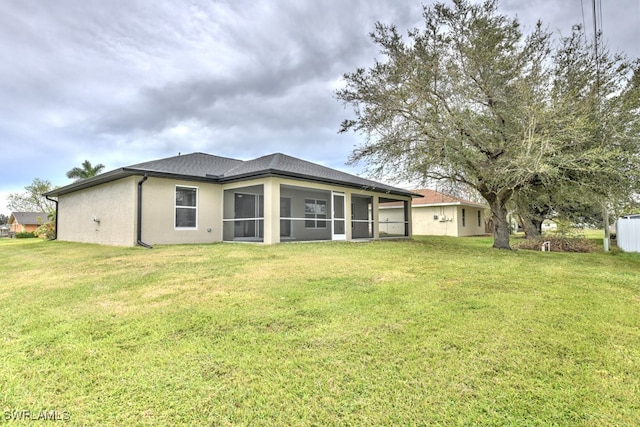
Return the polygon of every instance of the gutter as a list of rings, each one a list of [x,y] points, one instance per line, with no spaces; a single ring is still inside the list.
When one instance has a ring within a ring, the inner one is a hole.
[[[55,231],[54,236],[52,240],[57,240],[58,234],[58,218],[59,212],[58,205],[58,201],[49,197],[48,195],[45,195],[45,198],[50,201],[54,202],[56,207],[55,210],[56,211],[55,218]]]
[[[142,179],[138,183],[138,198],[137,221],[137,244],[144,247],[148,249],[152,249],[152,246],[147,244],[142,241],[142,184],[148,179],[148,175],[145,173]]]

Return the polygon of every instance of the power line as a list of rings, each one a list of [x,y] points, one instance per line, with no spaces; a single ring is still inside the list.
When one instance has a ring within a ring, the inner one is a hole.
[[[599,21],[600,27],[599,32],[602,33],[603,31],[603,24],[602,5],[602,0],[598,0],[599,8]]]
[[[583,0],[581,0],[581,8],[583,24],[582,30],[583,28],[583,32],[586,36],[586,22],[585,18],[584,7]]]
[[[597,12],[596,3],[600,0],[592,0],[593,23],[594,27],[594,56],[596,68],[596,83],[599,88],[599,65],[598,48],[600,41],[601,37],[601,33],[598,29],[598,16]],[[601,10],[601,1],[600,3],[600,12]]]

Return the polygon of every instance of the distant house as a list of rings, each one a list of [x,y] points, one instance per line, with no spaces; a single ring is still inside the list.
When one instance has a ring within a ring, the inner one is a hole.
[[[2,225],[0,225],[0,237],[7,237],[9,234],[10,227],[8,225],[4,224]]]
[[[541,231],[546,231],[557,230],[558,226],[558,224],[554,221],[549,219],[545,219],[541,225]]]
[[[43,212],[12,212],[9,217],[8,225],[11,233],[32,232],[36,230],[39,226],[48,222],[48,214]]]
[[[48,192],[47,196],[57,198],[57,239],[62,240],[126,246],[140,245],[219,242],[253,242],[272,243],[297,241],[379,239],[378,208],[380,203],[396,202],[407,211],[406,218],[399,230],[400,237],[411,237],[409,204],[416,193],[369,180],[279,153],[245,161],[200,153],[191,153],[142,163],[110,171]]]
[[[616,239],[618,247],[627,252],[640,252],[640,214],[630,215],[618,219],[616,223]]]
[[[485,234],[485,212],[488,207],[484,205],[459,198],[429,189],[422,189],[413,191],[423,197],[413,199],[411,207],[411,219],[412,231],[414,235],[456,236],[454,237],[480,235]],[[380,234],[392,234],[396,233],[398,225],[402,223],[404,214],[399,203],[386,203],[379,206],[380,227]]]

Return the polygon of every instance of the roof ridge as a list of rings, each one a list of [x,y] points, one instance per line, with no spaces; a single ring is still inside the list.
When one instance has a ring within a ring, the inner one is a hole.
[[[179,152],[177,155],[166,157],[155,159],[137,163],[129,166],[124,167],[130,167],[139,164],[149,163],[158,161],[162,161],[184,157],[192,156],[197,155],[201,155],[223,159],[233,160],[238,161],[243,161],[238,159],[230,157],[201,152],[181,153]]]
[[[283,153],[275,153],[271,155],[272,157],[269,167],[272,169],[276,169],[276,167],[280,162],[283,155],[281,154]]]
[[[242,162],[242,160],[236,158],[225,156],[221,156],[213,154],[202,152],[192,152],[194,153],[189,153],[184,155],[198,154],[224,159],[233,160]]]

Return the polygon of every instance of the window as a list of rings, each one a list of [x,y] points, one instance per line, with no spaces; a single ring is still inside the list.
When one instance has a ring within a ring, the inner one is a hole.
[[[305,228],[326,228],[327,208],[327,200],[305,199]]]
[[[462,226],[465,227],[466,225],[466,211],[463,207],[462,212]]]
[[[477,215],[477,221],[478,227],[481,227],[481,212],[482,211],[478,210]]]
[[[175,228],[197,228],[197,188],[193,187],[176,187],[175,208]]]

